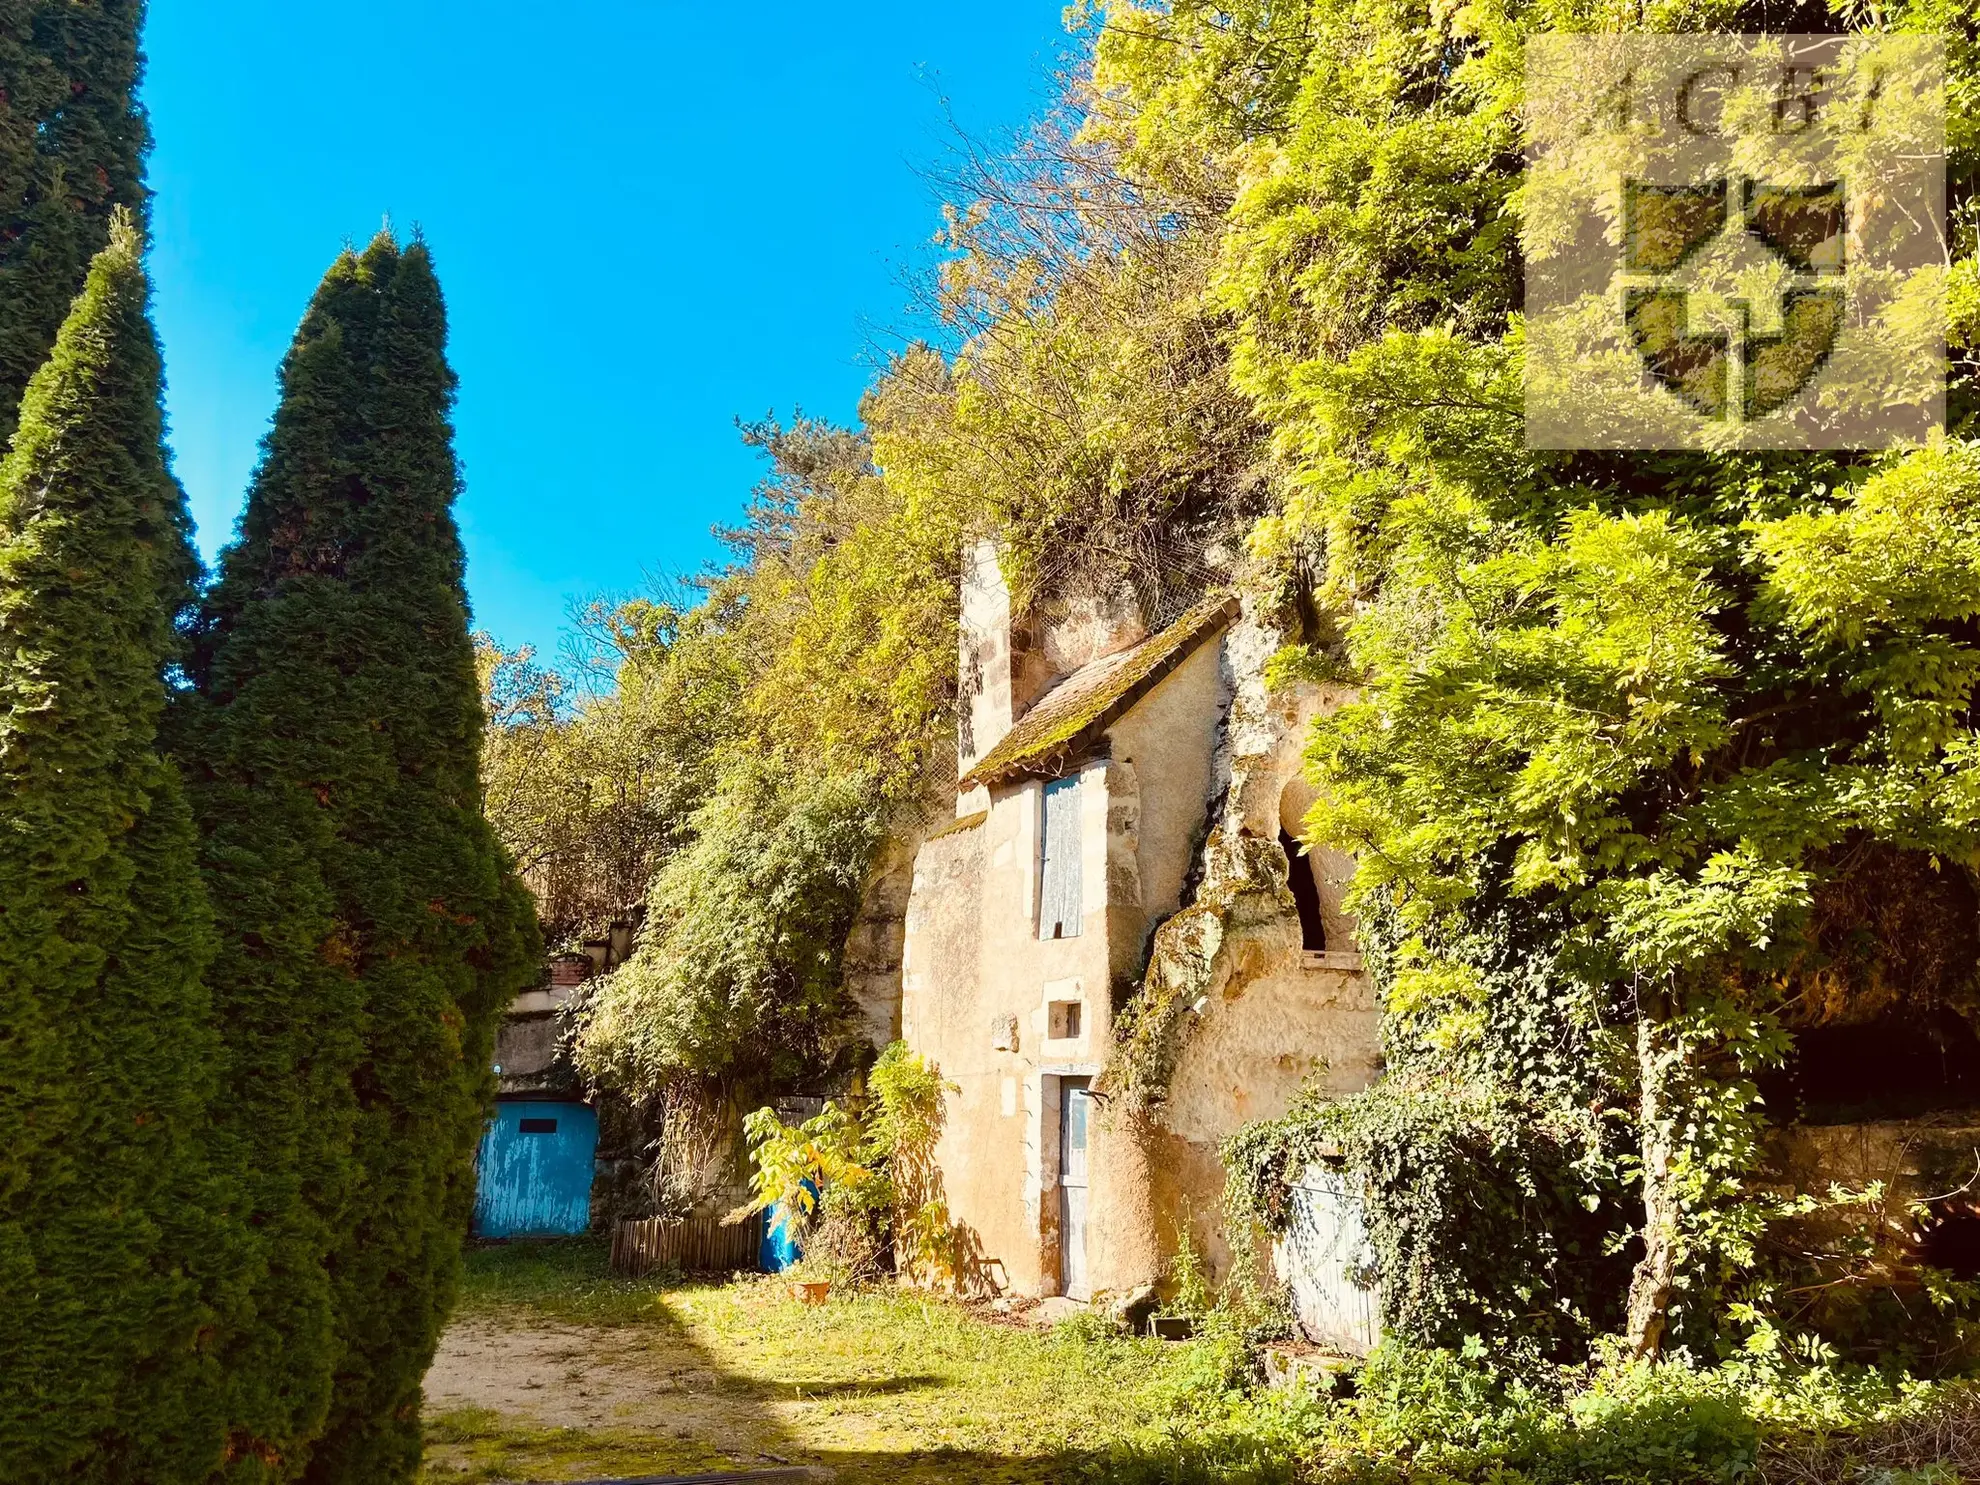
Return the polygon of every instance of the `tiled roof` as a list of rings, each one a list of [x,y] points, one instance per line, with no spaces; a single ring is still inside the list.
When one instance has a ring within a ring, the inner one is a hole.
[[[1171,626],[1134,646],[1081,668],[1040,699],[960,781],[963,790],[1027,776],[1057,776],[1207,639],[1222,631],[1240,611],[1236,599],[1218,596],[1197,605]]]

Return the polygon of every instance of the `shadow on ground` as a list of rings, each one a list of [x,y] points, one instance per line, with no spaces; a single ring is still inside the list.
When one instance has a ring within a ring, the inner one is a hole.
[[[1081,1374],[1083,1351],[1063,1346],[1064,1387],[1055,1386],[1052,1342],[959,1317],[951,1307],[886,1295],[809,1310],[767,1284],[628,1285],[604,1277],[598,1255],[568,1247],[550,1258],[570,1271],[537,1284],[522,1251],[471,1262],[464,1311],[449,1328],[427,1383],[428,1449],[424,1485],[515,1485],[796,1464],[817,1468],[820,1479],[893,1485],[1063,1481],[1087,1477],[1093,1431],[1125,1418],[1120,1397],[1128,1378]]]

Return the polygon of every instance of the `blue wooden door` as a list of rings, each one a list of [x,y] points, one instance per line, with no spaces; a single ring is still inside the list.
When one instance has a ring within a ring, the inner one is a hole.
[[[1059,1181],[1061,1198],[1061,1292],[1068,1297],[1083,1301],[1091,1298],[1086,1257],[1089,1129],[1091,1097],[1090,1078],[1065,1078],[1061,1082],[1060,1161]]]
[[[475,1235],[490,1238],[584,1233],[588,1228],[597,1131],[596,1112],[582,1103],[507,1101],[499,1103],[479,1149]]]
[[[1038,936],[1042,939],[1070,938],[1080,936],[1083,912],[1081,816],[1082,812],[1078,775],[1046,783],[1043,795],[1041,892]]]

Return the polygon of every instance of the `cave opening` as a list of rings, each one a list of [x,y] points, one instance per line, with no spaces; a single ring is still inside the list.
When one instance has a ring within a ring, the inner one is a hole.
[[[1980,1280],[1980,1214],[1967,1210],[1947,1214],[1921,1232],[1918,1250],[1919,1260],[1928,1267],[1941,1270],[1962,1281]]]
[[[1980,1038],[1966,1019],[1948,1006],[1885,1015],[1861,1024],[1802,1027],[1793,1033],[1793,1048],[1784,1067],[1761,1080],[1762,1091],[1773,1117],[1811,1124],[1836,1124],[1911,1118],[1944,1110],[1980,1107]]]
[[[1302,949],[1309,952],[1325,951],[1326,945],[1324,919],[1313,864],[1302,845],[1283,826],[1279,833],[1279,843],[1286,855],[1288,863],[1288,886],[1294,898],[1300,924]]]

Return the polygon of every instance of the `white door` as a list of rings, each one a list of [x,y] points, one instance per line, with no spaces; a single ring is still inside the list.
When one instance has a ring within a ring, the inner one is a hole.
[[[1089,1078],[1066,1078],[1061,1081],[1060,1142],[1061,1244],[1061,1293],[1078,1300],[1091,1298],[1086,1259],[1086,1221],[1088,1186],[1088,1136],[1091,1099]]]

